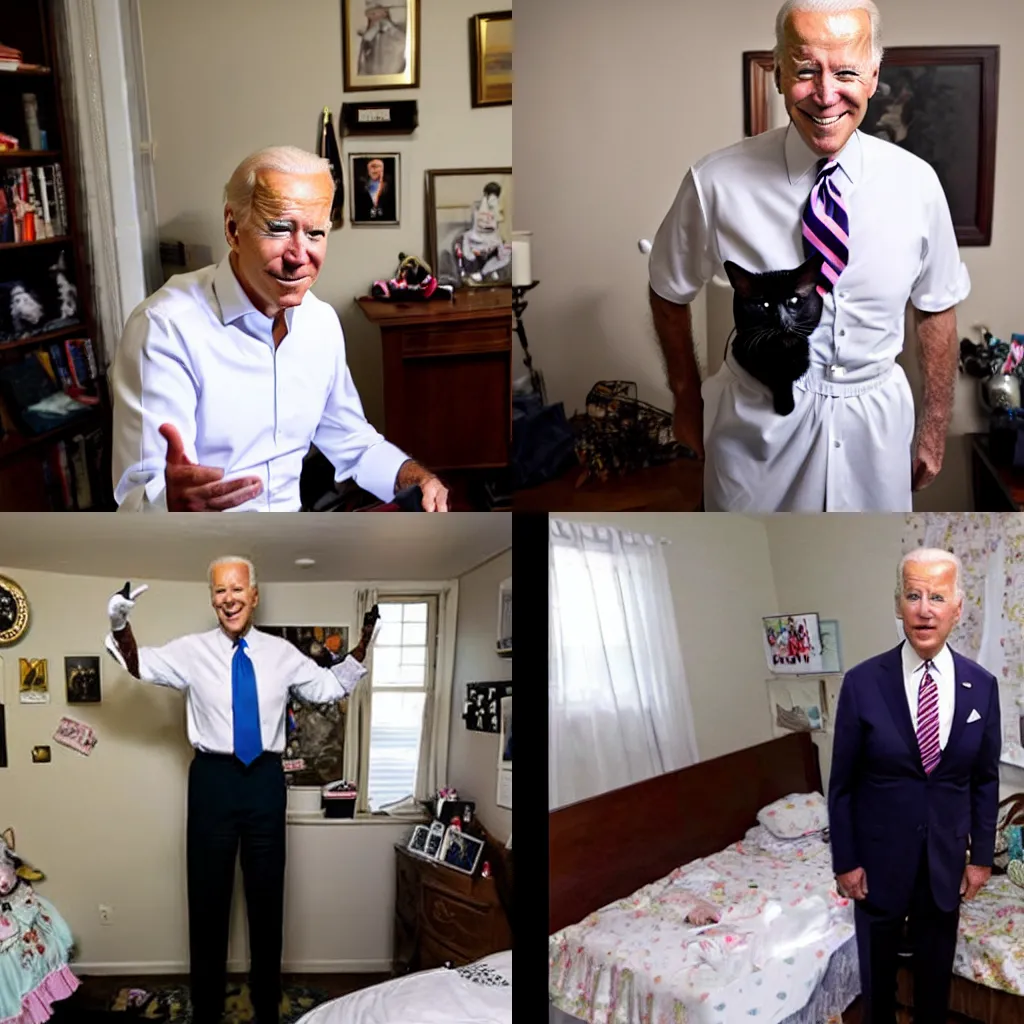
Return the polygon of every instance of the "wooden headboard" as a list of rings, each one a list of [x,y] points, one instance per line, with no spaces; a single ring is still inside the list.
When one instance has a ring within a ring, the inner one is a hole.
[[[713,853],[741,839],[756,822],[757,812],[766,804],[794,792],[822,791],[818,752],[808,733],[795,733],[561,808],[549,814],[549,934],[581,920],[588,914],[670,873],[676,867]]]

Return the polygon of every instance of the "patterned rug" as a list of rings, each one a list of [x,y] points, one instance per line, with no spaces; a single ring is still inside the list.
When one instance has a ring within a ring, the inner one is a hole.
[[[150,989],[123,988],[112,998],[108,1009],[125,1013],[126,1017],[165,1024],[190,1024],[192,1014],[188,986],[169,985]],[[280,1016],[280,1024],[292,1024],[314,1007],[328,1000],[328,993],[317,989],[286,985],[282,997]],[[245,1024],[255,1019],[248,984],[227,986],[224,1019],[225,1024]]]

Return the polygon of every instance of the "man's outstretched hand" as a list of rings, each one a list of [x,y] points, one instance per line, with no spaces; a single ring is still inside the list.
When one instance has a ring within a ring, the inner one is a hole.
[[[112,595],[108,603],[108,614],[112,633],[121,632],[127,624],[129,616],[134,607],[136,598],[150,588],[144,584],[131,591],[127,583],[124,589]]]
[[[167,442],[165,476],[167,507],[170,512],[222,511],[242,504],[261,494],[262,483],[259,477],[250,476],[223,482],[224,469],[201,466],[191,462],[187,456],[178,430],[170,422],[160,426],[160,432]]]
[[[422,504],[423,510],[429,512],[448,512],[448,491],[437,476],[411,459],[403,463],[397,475],[395,489],[396,493],[416,485],[420,487],[423,495]]]

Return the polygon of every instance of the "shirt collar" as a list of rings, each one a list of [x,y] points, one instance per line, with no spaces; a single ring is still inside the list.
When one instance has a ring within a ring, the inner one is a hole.
[[[902,646],[902,662],[905,674],[913,676],[921,672],[925,662],[918,654],[907,640]],[[935,675],[942,676],[948,671],[952,672],[952,653],[947,643],[938,652],[931,660]]]
[[[817,165],[820,158],[807,146],[796,127],[790,121],[785,138],[785,156],[788,174],[791,185],[804,184],[808,192],[816,175]],[[863,164],[863,148],[859,131],[855,131],[838,157],[839,166],[849,185],[855,186],[861,175]],[[842,184],[839,191],[843,191]]]
[[[271,329],[272,319],[263,315],[253,304],[239,282],[231,265],[229,252],[216,267],[213,284],[213,289],[220,307],[221,319],[226,326],[251,315],[259,319],[256,322],[265,327],[268,334]],[[285,319],[290,332],[292,328],[295,307],[290,307],[285,312]]]

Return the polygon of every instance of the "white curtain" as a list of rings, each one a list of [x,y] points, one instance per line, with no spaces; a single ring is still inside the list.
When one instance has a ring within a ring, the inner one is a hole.
[[[368,779],[372,694],[371,679],[373,650],[372,643],[364,661],[367,673],[348,698],[343,765],[344,779],[357,783],[356,813],[368,812]],[[376,587],[357,590],[354,630],[361,630],[364,616],[379,601]],[[351,642],[353,647],[358,640],[353,636]]]
[[[663,544],[655,537],[621,531],[610,527],[550,519],[549,598],[549,807],[555,808],[694,763],[699,759]]]
[[[448,756],[458,602],[458,582],[453,580],[438,593],[438,628],[436,650],[436,662],[432,685],[426,694],[416,786],[416,799],[425,800],[435,795],[438,789],[448,784]]]

